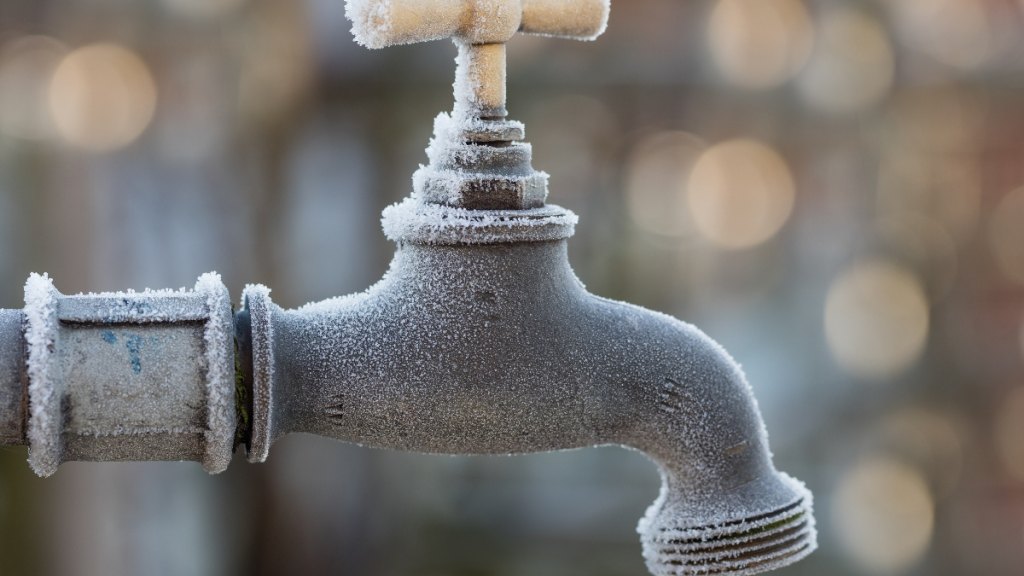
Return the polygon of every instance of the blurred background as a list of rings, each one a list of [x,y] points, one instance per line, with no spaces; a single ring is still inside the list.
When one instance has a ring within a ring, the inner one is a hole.
[[[779,575],[1021,575],[1024,556],[1024,3],[1008,0],[617,0],[607,34],[594,44],[530,37],[515,38],[509,48],[510,108],[535,146],[535,166],[552,174],[551,200],[582,216],[570,249],[576,272],[592,291],[672,314],[699,325],[744,364],[765,415],[778,467],[806,480],[816,494],[821,551]],[[340,0],[2,0],[0,18],[0,307],[19,309],[28,272],[49,272],[63,292],[191,286],[200,273],[217,269],[236,295],[247,282],[265,282],[285,308],[364,288],[383,274],[393,249],[379,231],[378,212],[407,194],[437,113],[450,108],[454,47],[446,42],[369,52],[353,44]],[[447,458],[370,451],[312,437],[289,437],[276,444],[265,466],[237,461],[226,474],[208,478],[197,464],[67,464],[50,480],[32,476],[22,447],[0,451],[0,573],[15,575],[341,574],[383,576],[644,576],[635,525],[659,488],[655,468],[636,453],[610,448],[512,458]]]

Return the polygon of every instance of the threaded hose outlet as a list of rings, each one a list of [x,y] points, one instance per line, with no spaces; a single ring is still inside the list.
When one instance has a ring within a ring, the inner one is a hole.
[[[742,510],[731,510],[729,506],[724,507],[728,512],[713,519],[695,520],[691,511],[676,504],[670,494],[663,494],[651,507],[639,526],[646,565],[654,576],[748,576],[772,571],[794,563],[809,555],[817,547],[812,495],[798,482],[780,473],[778,480],[795,494],[789,503],[779,505],[777,498],[767,497],[762,505]]]

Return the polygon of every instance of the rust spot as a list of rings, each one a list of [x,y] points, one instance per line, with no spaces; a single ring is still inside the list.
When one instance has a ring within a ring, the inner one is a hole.
[[[726,449],[725,454],[730,457],[737,456],[746,452],[749,448],[749,442],[745,440],[740,443]]]

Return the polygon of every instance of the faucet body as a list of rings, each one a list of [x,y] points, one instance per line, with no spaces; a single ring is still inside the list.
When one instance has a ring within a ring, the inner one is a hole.
[[[697,329],[676,319],[590,295],[568,266],[565,240],[502,245],[425,246],[410,244],[398,247],[386,277],[367,291],[287,311],[272,305],[274,374],[272,386],[274,439],[289,432],[306,432],[379,448],[435,453],[506,454],[565,449],[611,443],[653,449],[674,460],[700,455],[733,463],[720,472],[742,483],[765,473],[767,462],[761,427],[744,378],[727,354]]]
[[[386,277],[365,292],[286,311],[273,304],[265,287],[249,287],[242,313],[251,329],[254,403],[250,458],[261,462],[275,439],[292,432],[306,432],[377,448],[447,454],[517,454],[615,444],[642,451],[658,465],[663,479],[662,493],[639,526],[649,567],[654,574],[751,573],[791,563],[815,548],[810,495],[801,484],[774,470],[761,417],[742,370],[723,349],[696,328],[666,315],[591,295],[573,273],[567,258],[568,223],[537,240],[495,244],[490,232],[458,230],[459,242],[445,240],[435,223],[404,229],[389,220],[407,221],[410,215],[387,214],[384,227],[401,236]],[[409,200],[393,210],[415,214],[422,207]]]

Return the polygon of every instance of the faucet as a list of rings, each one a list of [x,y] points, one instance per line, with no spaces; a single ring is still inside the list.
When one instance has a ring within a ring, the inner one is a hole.
[[[566,250],[578,219],[571,211],[547,203],[547,175],[534,170],[523,124],[508,119],[505,101],[505,44],[518,32],[591,40],[603,33],[609,14],[608,0],[347,0],[356,40],[371,48],[452,37],[458,49],[454,110],[437,118],[428,152],[430,163],[416,172],[411,197],[383,211],[383,232],[398,245],[387,274],[367,291],[285,311],[272,301],[269,288],[253,284],[244,290],[240,309],[233,313],[227,290],[216,274],[203,275],[192,290],[62,295],[48,276],[32,275],[26,285],[24,310],[0,310],[0,444],[29,444],[29,464],[41,477],[53,474],[61,462],[72,460],[197,460],[212,474],[226,469],[236,446],[245,445],[250,462],[265,462],[274,440],[293,432],[312,433],[370,447],[442,454],[519,454],[617,444],[646,454],[661,470],[662,490],[637,526],[648,570],[655,575],[744,575],[761,573],[795,563],[817,548],[811,494],[802,483],[774,469],[765,428],[744,373],[725,350],[693,326],[663,314],[590,294],[571,269]]]

